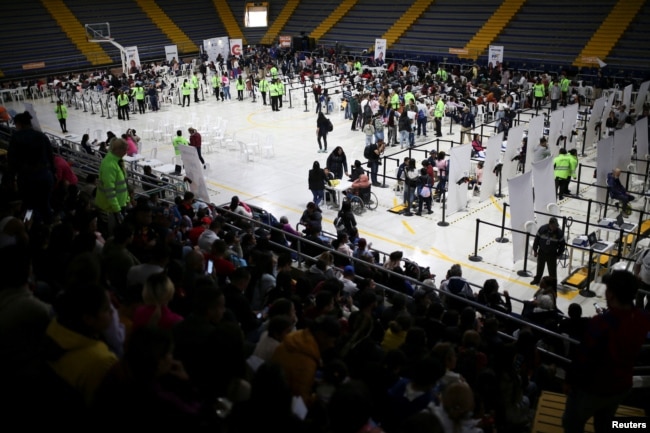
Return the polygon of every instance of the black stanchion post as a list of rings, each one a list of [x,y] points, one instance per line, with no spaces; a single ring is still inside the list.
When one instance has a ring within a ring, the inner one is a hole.
[[[306,84],[303,86],[304,98],[304,103],[305,107],[304,112],[309,112],[307,103],[307,99]]]
[[[474,251],[473,255],[470,255],[469,258],[470,261],[477,262],[482,261],[482,257],[478,255],[478,239],[479,237],[480,219],[477,218],[476,223],[476,229],[475,242]]]
[[[203,83],[200,84],[201,97],[201,101],[204,102],[205,100],[204,94],[204,90]]]
[[[498,192],[494,196],[498,198],[503,198],[505,194],[502,194],[502,164],[500,164],[499,163],[497,172],[498,180]]]
[[[584,289],[580,290],[579,294],[584,297],[590,298],[595,296],[595,292],[590,291],[590,286],[592,278],[596,278],[592,273],[593,253],[593,249],[589,249],[589,259],[587,267],[587,280],[586,285]]]
[[[446,201],[445,192],[444,190],[440,192],[441,196],[440,198],[442,206],[442,220],[437,223],[438,226],[445,227],[449,225],[449,224],[445,219],[446,205]]]
[[[290,109],[293,108],[292,105],[292,99],[294,98],[289,97],[289,107]],[[296,90],[292,88],[290,89],[289,90],[289,95],[291,95],[290,91]]]
[[[449,126],[449,130],[448,135],[453,135],[452,129],[453,123],[453,117],[450,116],[449,119],[450,119]]]
[[[85,98],[82,97],[83,108],[83,112],[87,112],[86,102]],[[89,98],[91,102],[91,106],[92,104],[92,97],[89,97]]]
[[[91,96],[90,100],[91,110],[91,115],[95,115],[94,104]],[[99,100],[99,103],[101,111],[101,116],[99,117],[105,117],[104,114],[103,106],[101,102],[101,97]]]
[[[382,188],[386,188],[386,157],[382,158],[384,159],[382,163],[383,170]]]
[[[581,177],[582,165],[583,164],[579,163],[578,168],[578,175],[576,181],[576,190],[575,195],[578,196],[579,196],[580,188],[580,181]]]
[[[526,277],[531,277],[532,273],[531,272],[527,270],[527,264],[529,251],[530,239],[531,234],[527,232],[526,235],[525,245],[524,256],[524,268],[521,270],[517,271],[517,275],[519,276]]]
[[[587,212],[587,216],[586,220],[589,221],[591,215],[592,199],[589,199],[588,202]],[[585,230],[584,235],[588,235],[589,225],[587,224],[585,224]],[[606,203],[607,205],[607,200]]]
[[[505,231],[505,225],[507,208],[508,204],[507,203],[503,203],[502,221],[501,226],[501,233],[500,237],[498,237],[494,240],[498,243],[505,243],[509,242],[509,239],[505,237],[504,233]]]

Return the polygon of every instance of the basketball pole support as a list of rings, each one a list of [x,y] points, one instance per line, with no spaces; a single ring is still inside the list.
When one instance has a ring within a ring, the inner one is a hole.
[[[85,25],[86,31],[87,41],[94,43],[110,43],[115,46],[119,50],[121,59],[123,73],[128,74],[127,63],[128,59],[128,55],[124,47],[120,44],[113,40],[110,36],[99,39],[94,38],[90,37],[89,30],[94,36],[95,32],[92,28],[92,24]]]

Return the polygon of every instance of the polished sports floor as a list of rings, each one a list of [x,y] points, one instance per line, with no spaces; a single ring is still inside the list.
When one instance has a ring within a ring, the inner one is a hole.
[[[264,208],[278,217],[286,215],[293,226],[297,223],[307,202],[313,199],[307,183],[308,171],[316,160],[324,166],[328,153],[319,153],[316,138],[316,114],[309,94],[307,112],[304,105],[291,107],[286,99],[280,112],[274,112],[258,98],[255,103],[247,94],[243,101],[233,100],[222,102],[206,95],[204,101],[182,108],[178,103],[163,105],[160,111],[131,115],[128,122],[70,108],[67,126],[71,139],[81,139],[82,133],[89,132],[92,140],[98,129],[103,140],[108,129],[118,135],[133,127],[143,139],[142,153],[149,155],[152,148],[157,147],[157,159],[166,163],[172,163],[173,151],[172,144],[156,135],[167,126],[182,130],[185,137],[190,126],[202,133],[204,156],[208,165],[205,174],[211,201],[218,204],[228,202],[234,194],[242,200]],[[474,254],[476,238],[477,218],[500,226],[503,215],[503,204],[516,199],[507,195],[507,182],[503,179],[504,197],[481,201],[468,190],[469,201],[466,209],[444,217],[448,225],[439,225],[442,219],[441,203],[434,203],[434,214],[406,217],[388,211],[402,202],[402,197],[393,190],[394,180],[386,180],[386,188],[372,187],[379,200],[378,209],[365,211],[357,220],[361,236],[372,242],[373,247],[387,253],[397,250],[403,251],[405,257],[430,268],[440,282],[452,264],[460,263],[465,277],[474,283],[481,284],[487,279],[496,277],[502,290],[508,290],[513,297],[524,300],[532,297],[536,287],[528,285],[533,276],[519,276],[517,272],[525,268],[523,261],[513,262],[512,235],[506,230],[504,236],[510,240],[504,243],[494,241],[502,235],[499,228],[481,225],[477,251],[483,261],[470,261],[469,256]],[[328,151],[340,145],[345,150],[349,165],[357,158],[364,163],[363,153],[365,138],[362,132],[350,131],[350,122],[336,106],[334,112],[329,114],[335,128],[328,136]],[[570,302],[581,303],[585,314],[594,314],[593,302],[604,304],[602,284],[592,283],[590,288],[597,294],[595,298],[582,297],[577,290],[561,290],[557,306],[565,312]],[[55,104],[48,98],[26,101],[34,104],[43,131],[62,135],[54,112]],[[579,219],[586,218],[586,202],[567,197],[560,204],[562,214]],[[449,121],[445,120],[439,148],[446,151],[452,139],[458,144],[460,127],[454,124],[449,136]],[[417,150],[413,154],[419,161],[425,158],[424,152],[436,147],[433,131],[429,131],[427,140],[416,140]],[[585,170],[581,177],[586,186],[580,192],[584,198],[595,197],[595,188],[590,187],[593,171]],[[273,150],[242,147],[236,143],[265,142],[269,135],[274,139]],[[332,232],[336,210],[324,205],[324,228]],[[235,137],[234,144],[215,140],[213,127],[218,124],[225,127],[225,138]],[[398,146],[388,148],[386,153],[401,161],[409,153]],[[579,159],[583,164],[594,164],[595,151],[588,145],[586,154]],[[569,272],[568,262],[561,262],[558,266],[558,280],[562,280]],[[394,178],[397,165],[396,161],[387,161],[386,173]],[[6,107],[20,112],[24,110],[22,101],[6,103]],[[529,260],[526,268],[534,274],[536,263]],[[580,254],[574,254],[574,266],[580,265]],[[537,225],[545,223],[549,217],[540,216]],[[492,134],[492,127],[484,129],[484,135]],[[505,226],[509,227],[509,215],[506,211]],[[520,305],[514,301],[513,309],[519,312]],[[244,155],[241,148],[253,151]]]

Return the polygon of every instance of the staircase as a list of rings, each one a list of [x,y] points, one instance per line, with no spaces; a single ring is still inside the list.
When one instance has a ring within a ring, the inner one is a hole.
[[[429,7],[433,2],[435,0],[415,0],[413,4],[407,10],[398,21],[397,21],[382,35],[382,39],[386,39],[386,47],[389,48],[398,40]]]
[[[138,5],[156,26],[177,46],[179,53],[194,53],[199,51],[197,46],[169,17],[156,3],[154,0],[135,0]]]
[[[56,21],[67,36],[76,46],[92,65],[105,65],[113,63],[112,59],[108,55],[104,50],[99,43],[88,42],[84,25],[78,21],[74,15],[62,0],[41,0],[43,5]]]
[[[484,25],[464,47],[467,54],[458,56],[475,60],[483,53],[496,38],[522,7],[526,0],[505,0]]]
[[[572,65],[580,67],[585,66],[591,67],[598,63],[598,59],[603,60],[608,56],[623,34],[644,4],[645,0],[619,0],[607,17],[585,46]]]
[[[262,38],[260,42],[262,44],[273,44],[273,43],[291,17],[300,2],[299,0],[288,0],[284,7],[278,16],[269,27],[266,33]]]
[[[232,39],[242,39],[243,45],[247,44],[247,41],[230,8],[226,1],[227,0],[213,0],[215,7],[228,34],[228,37]]]
[[[337,8],[326,18],[310,33],[309,37],[319,40],[321,38],[356,4],[358,0],[343,0]]]

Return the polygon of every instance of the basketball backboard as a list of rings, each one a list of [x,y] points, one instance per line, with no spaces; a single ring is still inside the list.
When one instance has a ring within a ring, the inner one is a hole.
[[[87,24],[85,26],[86,32],[86,36],[89,42],[93,42],[106,41],[111,39],[110,26],[111,25],[107,22],[103,23]]]

